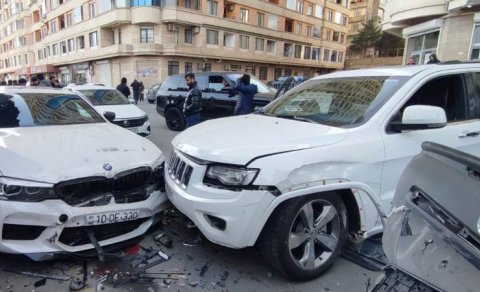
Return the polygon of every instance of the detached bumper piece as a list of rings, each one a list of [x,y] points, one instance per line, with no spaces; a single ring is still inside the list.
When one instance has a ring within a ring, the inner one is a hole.
[[[437,292],[440,291],[428,286],[424,283],[409,275],[395,268],[390,267],[385,270],[385,275],[381,281],[369,292]]]

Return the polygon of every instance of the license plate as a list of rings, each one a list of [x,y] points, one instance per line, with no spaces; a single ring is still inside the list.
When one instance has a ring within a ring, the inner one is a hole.
[[[86,224],[91,225],[97,225],[114,223],[134,220],[138,219],[140,215],[140,211],[122,211],[120,212],[114,212],[97,214],[89,215],[86,216]]]
[[[138,133],[138,129],[136,128],[128,128],[128,130],[134,133]]]

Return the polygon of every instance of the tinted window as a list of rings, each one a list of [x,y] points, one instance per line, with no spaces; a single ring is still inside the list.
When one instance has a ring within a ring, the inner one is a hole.
[[[74,95],[42,94],[24,94],[20,96],[16,95],[15,96],[0,94],[0,128],[21,127],[73,124],[93,123],[106,122],[87,102],[78,96]]]
[[[175,76],[172,76],[168,77],[162,85],[160,90],[167,91],[188,91],[188,89],[184,80],[183,76],[177,76],[179,75]]]
[[[470,119],[476,119],[480,118],[480,73],[473,73],[472,75],[472,79],[468,82],[469,86],[469,91],[467,104],[468,108],[468,115]]]
[[[223,83],[224,82],[224,78],[221,76],[217,76],[213,75],[208,77],[208,89],[212,92],[221,92],[222,90],[225,86]]]
[[[270,89],[262,82],[252,75],[250,75],[250,83],[256,85],[259,93],[272,93],[274,92]],[[243,74],[228,74],[227,77],[231,82],[231,83],[235,84],[237,80],[237,79],[241,78]]]
[[[122,93],[117,90],[100,89],[102,90],[80,90],[80,92],[86,96],[94,105],[118,105],[129,104],[128,100]]]
[[[301,84],[273,102],[266,106],[262,112],[267,115],[285,118],[302,119],[331,126],[342,127],[354,126],[366,121],[379,109],[398,88],[405,83],[407,77],[351,77],[347,78],[339,78],[312,80]]]

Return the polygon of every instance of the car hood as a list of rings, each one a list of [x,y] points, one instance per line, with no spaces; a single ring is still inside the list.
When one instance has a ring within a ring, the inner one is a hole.
[[[177,150],[194,157],[208,161],[240,165],[245,165],[254,158],[278,153],[305,149],[337,143],[346,138],[348,134],[347,130],[323,125],[299,121],[278,118],[255,114],[210,120],[188,129],[176,136],[172,143]]]
[[[115,120],[121,120],[139,118],[143,117],[147,114],[137,106],[133,104],[125,104],[123,105],[109,105],[95,106],[96,110],[103,114],[104,113],[108,111],[113,112],[116,114]]]
[[[161,156],[161,151],[151,142],[118,126],[107,123],[94,124],[52,126],[0,129],[0,175],[16,178],[51,183],[55,183],[71,179],[93,176],[102,176],[111,177],[119,172],[143,166],[151,166]],[[112,166],[112,171],[107,171],[102,167],[107,163]]]

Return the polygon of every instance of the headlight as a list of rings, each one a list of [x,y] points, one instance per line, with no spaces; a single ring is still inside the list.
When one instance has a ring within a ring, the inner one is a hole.
[[[23,184],[21,180],[13,180],[6,182],[0,183],[0,199],[5,200],[17,201],[32,202],[37,202],[42,201],[48,199],[59,199],[52,187],[44,187],[44,184],[39,184],[39,186],[32,185],[32,182],[24,182]]]
[[[257,175],[259,171],[258,169],[249,169],[237,167],[229,166],[216,165],[208,166],[206,177],[217,180],[223,184],[229,186],[235,186],[248,185],[252,183]]]

